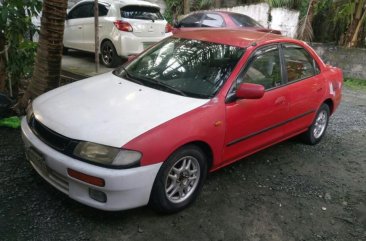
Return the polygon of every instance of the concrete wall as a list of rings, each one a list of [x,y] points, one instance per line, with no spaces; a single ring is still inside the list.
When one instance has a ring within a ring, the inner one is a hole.
[[[294,37],[296,35],[297,27],[299,19],[299,12],[290,10],[283,8],[275,8],[271,10],[271,21],[269,21],[269,5],[266,3],[261,3],[259,4],[254,4],[241,6],[237,6],[230,8],[221,8],[217,10],[221,10],[234,12],[247,15],[256,20],[264,26],[273,29],[281,31],[283,35],[290,37]]]
[[[366,81],[366,70],[365,66],[366,62],[366,49],[352,48],[345,48],[329,44],[312,43],[311,45],[314,49],[322,58],[325,63],[341,68],[343,71],[345,78],[352,78],[361,79]]]

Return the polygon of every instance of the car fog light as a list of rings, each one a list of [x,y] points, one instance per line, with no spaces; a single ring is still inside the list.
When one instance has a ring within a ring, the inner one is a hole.
[[[91,198],[99,202],[106,203],[107,199],[107,197],[105,193],[101,191],[89,188],[89,194],[90,198]]]

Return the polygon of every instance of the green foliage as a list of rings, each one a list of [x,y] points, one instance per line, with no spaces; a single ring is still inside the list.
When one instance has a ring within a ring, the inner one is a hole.
[[[298,9],[304,1],[298,0],[266,0],[266,1],[270,6],[274,8],[283,7],[291,9]],[[306,0],[305,2],[307,2]]]
[[[174,17],[175,16],[177,16],[183,13],[183,1],[181,0],[165,0],[166,6],[167,7],[165,12],[164,15],[165,19],[170,23],[173,23]]]
[[[346,86],[352,89],[363,90],[365,90],[366,92],[366,80],[356,79],[345,79],[345,83],[344,81],[345,86]]]
[[[38,0],[4,0],[0,6],[0,28],[1,30],[0,37],[4,38],[7,45],[10,45],[8,52],[9,60],[6,64],[6,68],[13,82],[14,83],[21,78],[22,78],[31,74],[36,50],[36,44],[31,41],[29,36],[36,31],[35,27],[32,23],[31,18],[37,15],[41,9],[42,3]]]

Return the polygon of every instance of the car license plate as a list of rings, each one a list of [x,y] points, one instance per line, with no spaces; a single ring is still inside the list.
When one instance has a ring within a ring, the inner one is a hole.
[[[47,173],[47,167],[44,159],[42,155],[33,148],[31,147],[26,150],[26,155],[27,159],[37,167],[41,172],[46,173]]]

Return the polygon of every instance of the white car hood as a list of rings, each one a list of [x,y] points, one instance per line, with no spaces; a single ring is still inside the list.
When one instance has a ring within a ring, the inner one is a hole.
[[[73,83],[46,93],[35,99],[33,103],[33,108],[35,116],[39,121],[52,130],[67,137],[74,139],[93,142],[116,147],[121,147],[132,139],[157,126],[187,112],[205,104],[209,100],[190,98],[173,94],[147,87],[125,80],[110,73],[100,75]]]

